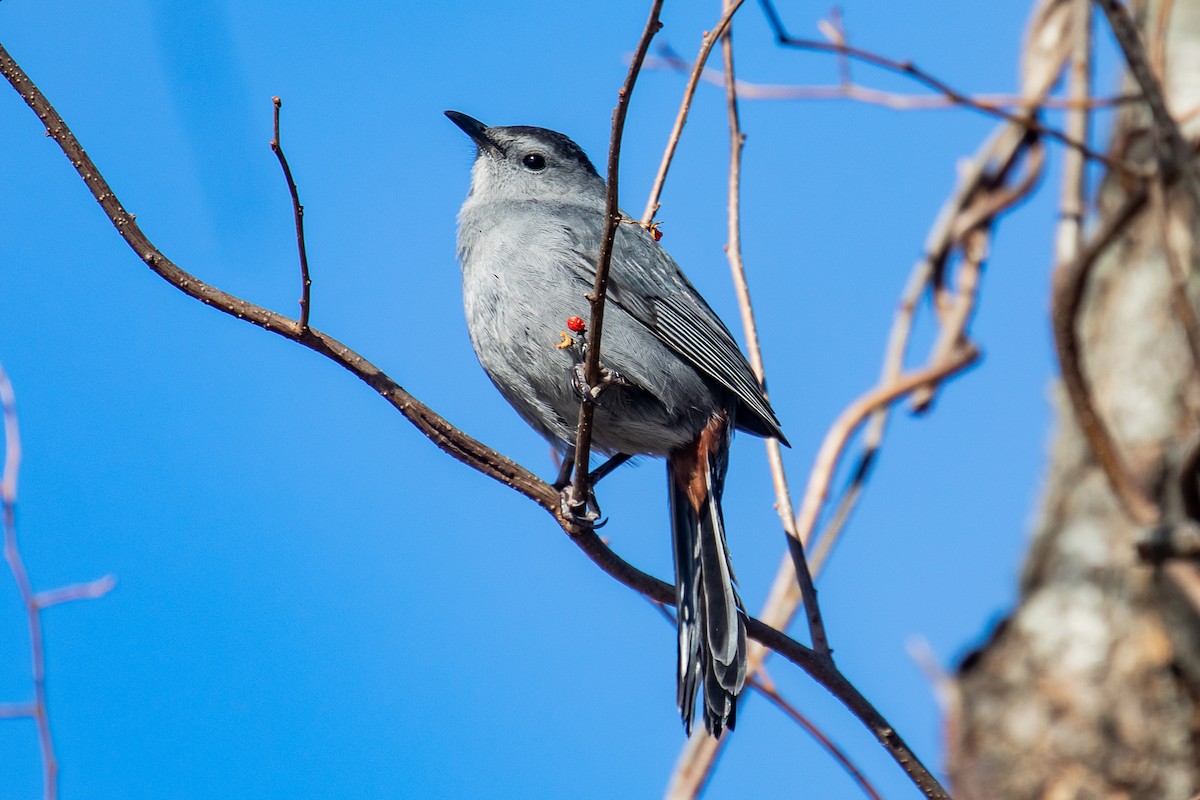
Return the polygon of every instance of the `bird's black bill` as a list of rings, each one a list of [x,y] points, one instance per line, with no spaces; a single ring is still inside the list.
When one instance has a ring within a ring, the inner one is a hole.
[[[487,126],[478,120],[464,113],[448,110],[443,113],[471,138],[481,150],[487,150],[495,152],[500,152],[499,146],[487,136]]]

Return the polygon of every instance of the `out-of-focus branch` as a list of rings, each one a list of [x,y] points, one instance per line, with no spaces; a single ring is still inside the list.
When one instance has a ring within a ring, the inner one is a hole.
[[[608,280],[616,232],[622,220],[618,202],[620,152],[625,120],[631,95],[651,40],[662,26],[659,17],[663,0],[654,0],[625,79],[618,93],[617,105],[613,112],[607,170],[605,225],[600,247],[592,293],[587,298],[590,304],[590,319],[586,333],[586,350],[583,363],[585,379],[589,387],[601,388],[600,351]],[[595,406],[595,396],[586,391],[581,398],[574,451],[574,477],[570,489],[569,512],[581,517],[586,513],[590,491],[588,471]]]
[[[3,415],[3,426],[5,438],[5,455],[3,479],[0,483],[0,499],[5,559],[15,582],[26,614],[26,622],[29,635],[33,700],[27,708],[36,725],[43,767],[43,798],[49,800],[56,798],[58,766],[46,703],[44,642],[39,608],[16,541],[15,510],[21,451],[15,401],[11,384],[5,372],[0,367],[0,411]]]
[[[961,169],[958,185],[937,216],[927,236],[922,258],[915,264],[900,300],[886,347],[880,383],[892,382],[902,371],[918,303],[931,286],[935,297],[934,309],[943,325],[927,363],[934,363],[964,334],[977,294],[989,226],[1031,190],[1041,172],[1043,154],[1024,125],[1011,123],[998,126],[966,168]],[[1055,83],[1070,50],[1055,35],[1045,35],[1068,24],[1062,5],[1043,1],[1034,7],[1022,59],[1022,106],[1026,115],[1034,116]],[[890,409],[884,408],[874,413],[862,441],[862,449],[848,484],[817,543],[812,559],[817,571],[830,554],[863,491],[881,447]],[[963,254],[956,297],[945,289],[947,265],[956,249]],[[1015,189],[1006,188],[1006,178],[1027,151],[1032,163]],[[931,385],[914,398],[915,408],[926,408],[934,397]]]
[[[1029,195],[1039,180],[1045,163],[1045,150],[1038,141],[1022,137],[1009,160],[998,169],[986,171],[981,190],[966,207],[959,209],[940,248],[939,258],[934,260],[932,275],[938,285],[946,285],[936,277],[943,274],[952,247],[961,253],[955,292],[946,292],[939,331],[926,363],[938,363],[965,341],[967,328],[977,302],[979,285],[990,242],[992,229],[998,217]],[[934,399],[935,386],[927,386],[914,393],[912,403],[914,410],[919,412],[927,409]],[[1009,172],[1023,152],[1028,155],[1023,176],[1010,187],[1006,185]]]
[[[828,497],[830,485],[837,464],[850,438],[867,417],[880,408],[891,404],[927,383],[943,381],[973,364],[978,357],[978,350],[968,345],[950,356],[946,361],[900,376],[893,382],[869,391],[845,409],[827,433],[815,461],[799,513],[797,525],[802,537],[808,538],[815,527],[819,511]]]
[[[748,685],[761,694],[793,721],[813,737],[847,773],[866,795],[873,800],[882,800],[882,796],[843,750],[835,743],[818,727],[793,705],[780,695],[764,669],[748,679]]]
[[[1068,151],[1064,158],[1062,184],[1060,196],[1060,216],[1056,234],[1056,263],[1064,263],[1074,258],[1083,245],[1083,225],[1086,208],[1086,189],[1085,158],[1076,151]],[[1091,0],[1072,0],[1073,12],[1077,20],[1067,83],[1070,100],[1087,100],[1091,93],[1091,59],[1092,45]],[[1067,112],[1066,133],[1081,141],[1088,141],[1090,126],[1090,116],[1086,108],[1076,107]]]
[[[900,111],[941,110],[964,106],[951,98],[940,94],[914,94],[882,90],[846,80],[833,85],[806,85],[766,84],[738,79],[734,83],[740,99],[758,101],[801,101],[850,100]],[[1115,107],[1142,100],[1138,94],[1123,94],[1110,97],[1088,98],[1080,102],[1070,97],[1051,96],[1044,99],[1042,106],[1049,109],[1073,110],[1078,109],[1091,110]],[[1012,111],[1023,108],[1028,100],[1019,94],[975,93],[969,95],[971,108]],[[688,72],[692,66],[667,45],[659,45],[657,55],[646,58],[644,68]],[[701,73],[702,82],[723,87],[726,80],[723,71],[707,66]],[[1076,142],[1085,142],[1067,130],[1063,133]]]
[[[946,98],[953,105],[972,109],[984,114],[1004,120],[1078,150],[1091,160],[1104,164],[1114,171],[1123,174],[1135,173],[1131,167],[1090,148],[1085,143],[1073,139],[1061,131],[1041,124],[1035,116],[1016,111],[1011,111],[1001,105],[982,104],[975,102],[970,94],[956,89],[943,80],[920,68],[910,60],[900,61],[849,45],[845,42],[833,42],[799,38],[789,34],[771,0],[760,0],[765,15],[779,45],[807,51],[834,53],[907,77]]]
[[[159,276],[189,296],[205,304],[302,345],[342,366],[383,396],[423,434],[449,455],[527,496],[548,512],[586,555],[607,574],[628,587],[660,603],[674,603],[674,586],[644,573],[612,552],[591,527],[565,512],[554,488],[511,460],[464,434],[415,398],[373,364],[338,341],[313,328],[302,329],[297,322],[211,286],[180,268],[153,245],[124,207],[60,115],[1,45],[0,72],[41,120],[127,244]],[[795,664],[837,698],[867,727],[912,781],[931,800],[948,798],[946,791],[878,710],[823,656],[752,616],[747,621],[747,634]]]
[[[1076,325],[1088,276],[1095,260],[1145,206],[1148,198],[1148,190],[1144,187],[1128,195],[1122,206],[1109,217],[1073,260],[1059,264],[1054,272],[1052,303],[1052,319],[1057,350],[1065,389],[1074,409],[1076,418],[1121,507],[1130,519],[1141,525],[1152,525],[1158,518],[1157,507],[1129,473],[1110,431],[1098,413],[1084,374]]]
[[[682,100],[645,208],[639,224],[649,228],[660,205],[659,199],[683,128],[686,122],[701,73],[712,49],[730,24],[734,13],[742,6],[744,0],[734,0],[724,5],[722,15],[712,29],[705,33],[690,76],[686,85]]]
[[[0,413],[5,441],[3,471],[0,481],[0,529],[3,539],[4,557],[17,588],[25,613],[30,645],[30,660],[33,700],[27,703],[7,704],[0,706],[0,718],[32,718],[36,726],[43,767],[43,800],[54,800],[57,795],[58,764],[50,725],[46,693],[45,653],[41,616],[42,609],[58,602],[102,596],[116,584],[111,575],[91,583],[38,594],[34,592],[17,543],[15,513],[21,451],[18,420],[13,389],[5,371],[0,366]]]

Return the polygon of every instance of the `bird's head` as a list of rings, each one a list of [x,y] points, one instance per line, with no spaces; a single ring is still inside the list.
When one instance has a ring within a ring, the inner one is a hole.
[[[480,202],[510,202],[534,199],[579,204],[603,204],[606,186],[587,156],[577,144],[562,134],[547,129],[527,126],[489,127],[469,116],[455,111],[445,111],[446,116],[475,141],[477,154],[472,173],[471,199]]]

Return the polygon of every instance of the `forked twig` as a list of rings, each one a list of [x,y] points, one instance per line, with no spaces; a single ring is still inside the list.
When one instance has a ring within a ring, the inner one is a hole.
[[[54,604],[71,600],[99,597],[111,589],[115,582],[111,575],[90,583],[39,594],[34,592],[17,543],[15,517],[19,468],[22,455],[17,414],[13,389],[5,371],[0,366],[0,413],[5,441],[3,471],[0,481],[0,533],[3,539],[4,557],[15,582],[25,613],[30,645],[30,657],[33,697],[31,702],[0,705],[0,718],[31,718],[35,721],[43,769],[43,800],[54,800],[57,796],[58,765],[50,723],[46,692],[45,650],[41,616],[42,609]]]

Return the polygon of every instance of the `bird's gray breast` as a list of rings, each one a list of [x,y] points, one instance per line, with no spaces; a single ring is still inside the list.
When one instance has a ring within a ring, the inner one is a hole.
[[[482,366],[509,403],[542,435],[554,442],[573,442],[580,401],[573,382],[573,369],[582,358],[581,337],[573,336],[576,344],[562,347],[569,317],[589,318],[590,306],[586,298],[592,287],[581,277],[578,229],[551,213],[514,213],[514,209],[467,205],[460,216],[458,247],[463,273],[464,306],[470,338]],[[604,389],[597,404],[594,442],[601,451],[663,455],[687,442],[701,429],[716,406],[712,391],[695,369],[663,345],[647,328],[610,300],[607,304],[601,350],[601,365],[616,372],[625,383]]]

